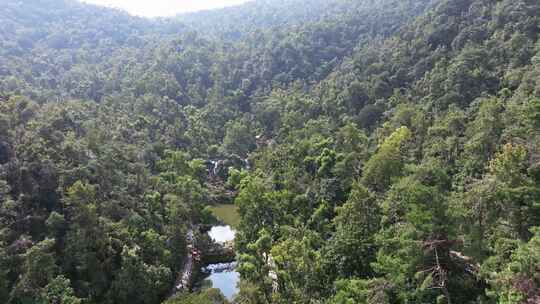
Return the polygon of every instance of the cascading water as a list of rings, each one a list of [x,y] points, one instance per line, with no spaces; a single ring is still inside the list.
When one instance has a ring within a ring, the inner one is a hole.
[[[219,161],[212,161],[213,167],[212,172],[214,176],[217,176],[217,172],[219,163]]]

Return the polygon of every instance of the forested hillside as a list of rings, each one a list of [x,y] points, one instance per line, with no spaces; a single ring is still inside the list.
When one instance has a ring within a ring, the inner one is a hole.
[[[242,216],[235,239],[241,283],[234,303],[251,304],[288,303],[448,303],[540,303],[540,4],[537,0],[256,0],[241,6],[162,19],[146,19],[70,0],[0,0],[0,303],[109,304],[157,304],[167,300],[188,251],[185,235],[194,227],[212,221],[208,206],[232,200]],[[212,289],[179,295],[166,303],[228,303]]]
[[[406,17],[410,17],[409,12],[414,9],[418,9],[413,16],[423,9],[428,1],[413,1],[395,2],[387,2],[344,0],[312,0],[308,2],[301,0],[261,0],[248,2],[244,5],[179,15],[179,20],[202,34],[222,38],[236,39],[250,35],[255,31],[278,31],[289,30],[298,31],[298,27],[308,24],[305,30],[314,31],[312,23],[324,21],[341,23],[341,26],[358,26],[362,19],[392,13],[392,18],[383,17],[377,20],[384,22],[396,22],[390,19],[400,18],[404,16],[396,14],[395,8],[389,8],[396,5]],[[381,31],[392,31],[392,26],[381,26],[374,30]],[[352,41],[358,38],[351,37]]]

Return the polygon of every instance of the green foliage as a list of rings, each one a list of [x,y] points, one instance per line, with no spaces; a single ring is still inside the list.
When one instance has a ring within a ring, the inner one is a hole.
[[[377,1],[313,0],[308,7],[303,0],[257,0],[238,7],[150,20],[69,0],[5,1],[0,8],[0,290],[1,303],[159,303],[169,295],[186,256],[186,231],[211,221],[209,205],[222,198],[235,201],[240,216],[235,246],[242,280],[236,303],[536,303],[538,299],[538,227],[540,223],[540,102],[540,2],[529,0],[383,0]],[[228,303],[217,290],[178,294],[170,303]]]
[[[499,303],[533,303],[540,298],[540,279],[539,275],[540,271],[539,267],[540,263],[540,231],[537,227],[531,230],[533,237],[527,242],[519,242],[515,248],[504,248],[508,251],[501,251],[497,250],[495,255],[487,260],[483,266],[483,273],[487,280],[492,286],[488,294]]]
[[[365,165],[362,180],[363,184],[376,191],[384,191],[390,186],[393,180],[402,174],[402,170],[405,164],[406,157],[404,149],[406,143],[411,137],[411,133],[407,127],[401,127],[393,132],[380,146],[377,151],[369,160]]]
[[[247,177],[248,176],[248,172],[243,170],[242,171],[234,169],[229,170],[229,176],[227,180],[227,186],[232,189],[237,190],[240,188],[243,179]]]
[[[380,304],[391,303],[391,296],[388,294],[391,290],[391,285],[383,280],[373,279],[375,280],[358,280],[352,279],[350,280],[341,280],[336,282],[336,295],[328,302],[332,304],[350,304],[354,303],[363,304]]]
[[[70,285],[70,280],[62,276],[58,276],[51,281],[44,289],[42,292],[41,301],[44,303],[72,304],[78,304],[82,303],[82,300],[76,297],[73,290]]]
[[[147,303],[155,303],[159,300],[161,295],[167,292],[172,275],[170,270],[165,267],[158,267],[146,264],[142,258],[138,248],[132,248],[124,247],[121,257],[121,267],[115,281],[112,283],[110,297],[114,302]]]
[[[363,107],[361,111],[359,112],[358,117],[359,124],[362,128],[367,129],[371,128],[373,126],[380,120],[383,111],[380,106],[374,105],[368,105],[364,107]]]
[[[230,123],[226,125],[226,132],[225,136],[223,140],[224,149],[232,154],[237,154],[241,156],[245,156],[249,151],[253,150],[255,145],[254,141],[255,137],[249,127],[240,121],[236,121]]]
[[[464,158],[465,167],[473,174],[477,174],[482,171],[484,165],[496,152],[500,135],[502,130],[502,120],[500,114],[502,110],[502,106],[499,99],[490,99],[482,100],[475,118],[470,124],[468,128],[468,141],[464,144],[465,153]]]
[[[31,247],[24,255],[24,260],[22,268],[22,277],[18,282],[12,292],[12,297],[15,301],[15,303],[24,303],[30,301],[35,301],[39,299],[42,288],[46,287],[53,279],[58,271],[58,267],[55,263],[55,257],[53,252],[54,240],[50,239],[46,239]]]
[[[0,265],[2,270],[0,272],[0,300],[7,302],[9,298],[9,283],[8,276],[7,278],[9,268],[8,265],[7,255],[4,248],[5,247],[3,243],[0,243]]]
[[[336,215],[333,220],[336,231],[333,236],[328,242],[326,251],[323,257],[323,262],[329,271],[331,270],[334,275],[344,278],[353,277],[368,277],[372,275],[373,271],[370,264],[375,260],[375,255],[377,250],[374,237],[379,229],[380,217],[380,209],[373,194],[359,184],[354,184],[347,201],[343,206],[337,208]]]
[[[197,293],[186,295],[182,295],[168,300],[163,304],[225,304],[229,303],[220,292],[218,289],[207,289]]]

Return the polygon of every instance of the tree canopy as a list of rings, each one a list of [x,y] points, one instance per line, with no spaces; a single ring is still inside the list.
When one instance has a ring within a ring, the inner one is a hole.
[[[539,265],[540,183],[540,2],[533,0],[313,0],[256,0],[236,7],[158,19],[135,18],[122,11],[66,0],[0,1],[0,302],[11,304],[40,303],[91,304],[142,303],[229,303],[215,288],[168,298],[187,254],[186,231],[209,221],[208,205],[233,200],[241,215],[235,246],[241,282],[235,302],[245,304],[294,303],[539,303],[540,295]]]

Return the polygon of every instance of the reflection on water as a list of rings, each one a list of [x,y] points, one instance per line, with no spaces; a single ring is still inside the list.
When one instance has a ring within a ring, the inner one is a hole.
[[[209,275],[206,279],[212,283],[212,287],[220,290],[227,299],[232,300],[234,296],[237,292],[237,285],[239,281],[239,273],[234,270],[236,266],[235,262],[231,263],[213,264],[203,268],[203,272],[209,273]]]
[[[211,264],[203,267],[202,272],[207,274],[206,280],[210,281],[213,288],[218,288],[227,299],[232,300],[234,296],[238,291],[237,286],[240,278],[239,273],[235,271],[236,266],[236,262],[229,263]],[[214,226],[208,233],[211,239],[218,243],[223,243],[233,241],[235,237],[235,231],[228,225],[226,226]]]
[[[215,226],[211,228],[211,229],[208,233],[211,239],[215,241],[215,242],[222,243],[230,241],[233,241],[235,237],[235,231],[229,226]]]

